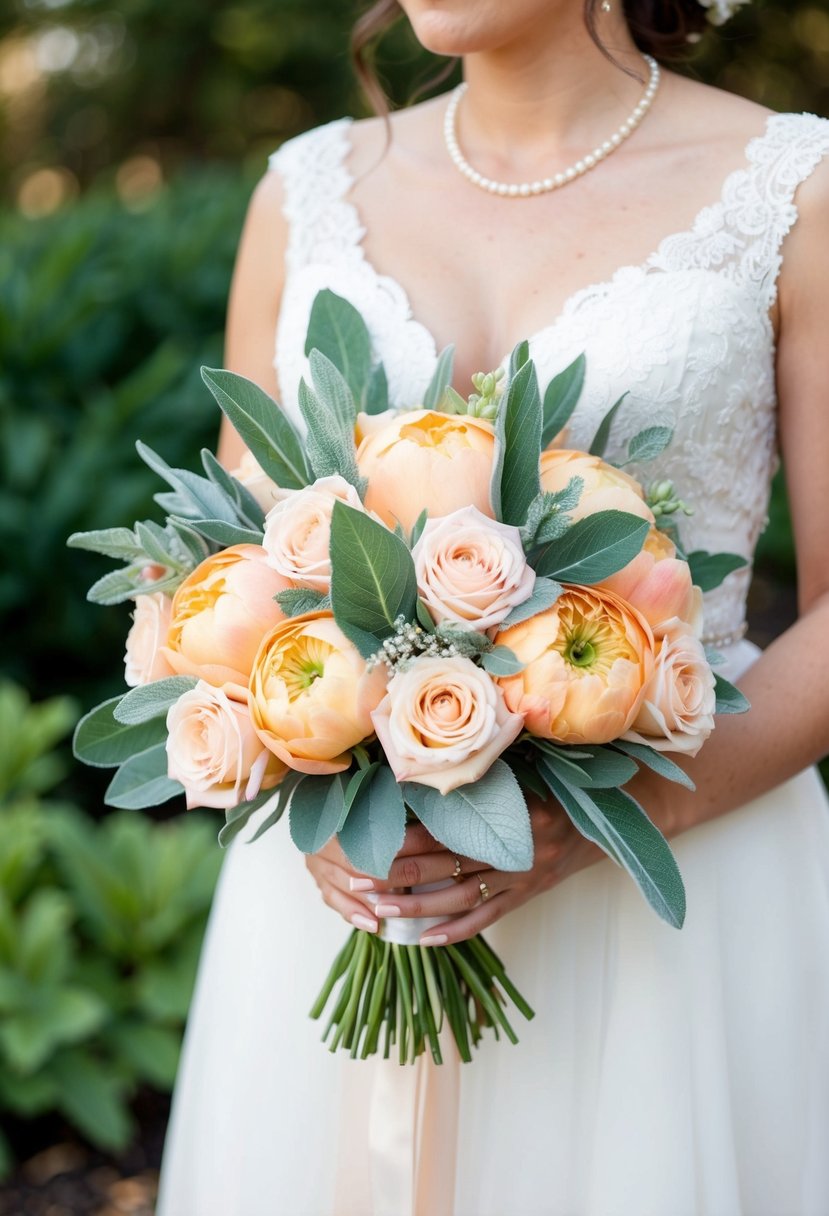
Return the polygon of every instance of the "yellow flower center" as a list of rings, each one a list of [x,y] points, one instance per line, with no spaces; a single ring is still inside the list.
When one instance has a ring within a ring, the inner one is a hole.
[[[304,696],[317,680],[324,676],[326,660],[334,650],[333,646],[317,638],[306,636],[294,637],[288,646],[274,655],[274,672],[283,682],[290,702],[294,702]]]
[[[595,605],[591,608],[574,597],[562,597],[559,608],[559,628],[557,636],[551,645],[578,674],[595,674],[607,676],[618,658],[637,662],[637,656],[620,622],[609,615],[596,615]]]
[[[190,619],[208,610],[212,610],[225,591],[225,579],[216,578],[207,583],[200,583],[189,589],[183,588],[176,597],[175,614],[170,626],[170,640],[174,646],[180,638],[184,624]]]
[[[466,437],[467,427],[456,420],[437,421],[433,416],[427,413],[422,420],[409,423],[401,428],[399,438],[409,440],[423,447],[441,448],[453,440],[457,443],[468,444]]]

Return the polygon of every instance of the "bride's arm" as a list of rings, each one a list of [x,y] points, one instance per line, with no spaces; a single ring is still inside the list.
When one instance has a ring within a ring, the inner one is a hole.
[[[224,367],[253,381],[272,396],[278,398],[278,386],[272,360],[275,333],[284,277],[284,258],[287,241],[287,224],[282,211],[282,183],[277,172],[269,171],[258,182],[251,195],[236,257],[228,301],[225,336]],[[223,417],[216,454],[227,469],[236,467],[245,449],[244,444],[227,420]]]

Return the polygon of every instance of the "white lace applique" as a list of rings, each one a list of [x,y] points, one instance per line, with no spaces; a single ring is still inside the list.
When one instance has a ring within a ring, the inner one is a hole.
[[[745,164],[727,177],[719,201],[701,210],[690,230],[668,236],[642,265],[621,267],[610,279],[573,293],[557,318],[529,341],[542,385],[583,351],[588,355],[586,385],[567,438],[571,446],[587,446],[606,411],[623,392],[629,393],[614,425],[608,457],[623,460],[629,438],[644,426],[660,424],[674,427],[674,443],[656,462],[630,470],[648,482],[670,478],[696,513],[682,524],[683,540],[690,549],[729,550],[751,559],[766,517],[775,453],[774,335],[768,312],[776,297],[782,242],[796,220],[795,190],[829,151],[829,120],[806,114],[769,115],[766,131],[748,144]],[[310,306],[317,291],[327,286],[350,300],[366,318],[376,353],[386,366],[392,403],[403,406],[417,401],[435,368],[436,345],[428,329],[414,318],[403,286],[376,271],[364,256],[360,218],[346,196],[353,182],[346,168],[350,119],[343,119],[287,142],[270,160],[283,177],[290,239],[275,358],[285,408],[301,424],[296,401],[299,380],[307,368],[303,350]],[[731,637],[742,632],[750,572],[733,573],[720,588],[705,597],[706,636]]]

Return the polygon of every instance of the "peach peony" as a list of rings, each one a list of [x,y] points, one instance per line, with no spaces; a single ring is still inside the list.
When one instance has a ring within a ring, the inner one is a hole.
[[[631,741],[649,745],[658,751],[682,753],[694,757],[714,728],[714,717],[716,701],[715,678],[707,659],[702,644],[683,620],[673,619],[665,623],[656,631],[657,653],[653,671],[645,686],[642,704],[630,730],[624,736]]]
[[[259,463],[250,451],[246,449],[241,456],[239,466],[231,471],[231,475],[242,484],[255,499],[263,511],[267,513],[280,498],[288,492],[279,487],[264,471]]]
[[[565,744],[607,743],[620,737],[633,723],[642,701],[643,689],[652,671],[654,642],[649,624],[635,609],[611,593],[590,588],[568,586],[553,607],[498,634],[495,642],[511,648],[526,666],[519,674],[499,679],[508,708],[524,715],[529,733]]]
[[[495,446],[493,424],[481,419],[421,410],[401,414],[387,426],[365,437],[358,448],[357,459],[360,473],[369,480],[364,506],[392,529],[397,521],[408,531],[425,508],[431,516],[443,516],[465,506],[474,506],[490,519],[493,515],[489,491]]]
[[[597,457],[578,451],[562,449],[548,449],[540,455],[540,478],[542,491],[555,492],[564,490],[572,477],[580,477],[584,482],[578,506],[568,514],[577,520],[604,510],[618,510],[637,515],[654,524],[654,515],[647,505],[640,485],[635,479]]]
[[[436,788],[443,794],[480,778],[523,729],[523,715],[508,710],[501,692],[489,675],[466,657],[419,658],[404,670],[397,671],[389,683],[388,692],[371,717],[388,761],[399,782],[410,781]]]
[[[131,686],[142,685],[175,674],[161,648],[166,644],[171,615],[172,599],[161,592],[136,596],[133,622],[127,637],[125,659],[125,682]]]
[[[162,652],[175,673],[197,676],[216,686],[232,683],[245,685],[262,636],[285,616],[273,596],[294,584],[269,567],[265,551],[261,546],[244,544],[230,547],[206,559],[188,576],[175,593],[167,645]]]
[[[384,697],[387,672],[382,663],[369,672],[364,659],[336,625],[331,613],[317,612],[287,620],[273,628],[262,641],[251,672],[248,697],[252,723],[264,745],[292,769],[309,774],[333,773],[347,769],[351,762],[350,749],[374,733],[370,714]]]
[[[686,561],[677,558],[675,545],[663,532],[652,526],[641,552],[622,570],[602,581],[599,586],[612,592],[634,606],[647,620],[654,629],[672,618],[677,617],[687,622],[691,630],[699,636],[702,628],[702,592],[693,585],[690,568]]]
[[[339,475],[319,479],[304,489],[291,492],[272,508],[267,517],[263,542],[269,565],[294,584],[327,593],[330,587],[331,569],[329,550],[331,517],[335,502],[339,500],[356,509],[363,510],[362,504],[355,488]]]
[[[284,776],[288,768],[265,748],[253,728],[248,710],[246,688],[232,685],[216,688],[204,681],[199,681],[195,688],[183,694],[167,712],[168,776],[184,785],[187,807],[201,806],[228,809],[256,797],[260,791],[275,788]]]
[[[531,595],[535,584],[535,574],[526,562],[519,529],[487,518],[474,507],[466,507],[442,518],[428,520],[413,553],[420,594],[434,621],[451,620],[474,630],[483,631],[500,624],[513,608]]]

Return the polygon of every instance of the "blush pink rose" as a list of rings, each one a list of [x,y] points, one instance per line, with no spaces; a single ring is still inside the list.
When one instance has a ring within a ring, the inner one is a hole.
[[[340,501],[357,510],[364,510],[355,488],[339,475],[319,479],[310,486],[290,493],[272,508],[267,517],[263,542],[269,566],[296,585],[327,593],[330,588],[331,568],[329,551],[331,518],[335,502]]]
[[[436,788],[443,794],[479,779],[523,729],[523,715],[508,710],[501,692],[488,674],[466,657],[419,658],[406,669],[397,671],[389,683],[387,695],[370,716],[390,766],[399,782],[410,781]]]
[[[500,624],[513,608],[531,596],[535,583],[535,573],[526,562],[519,529],[488,518],[474,507],[466,507],[441,518],[428,520],[413,553],[420,595],[435,622],[449,620],[477,631],[483,631]]]
[[[143,685],[173,675],[173,671],[162,650],[166,642],[171,618],[172,600],[161,592],[136,596],[131,628],[126,641],[125,666],[125,681],[130,686]]]
[[[220,689],[200,680],[193,689],[183,694],[167,712],[168,776],[184,785],[187,807],[201,806],[228,809],[256,797],[259,792],[278,786],[288,768],[265,748],[253,728],[247,706],[247,691],[244,687],[228,685]]]
[[[630,730],[623,737],[633,742],[649,745],[656,750],[695,756],[713,730],[716,700],[715,678],[700,641],[684,621],[675,619],[665,623],[656,632],[657,650],[653,671],[645,686],[642,704]]]

